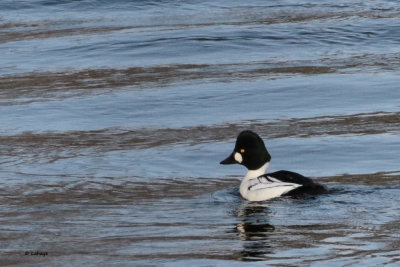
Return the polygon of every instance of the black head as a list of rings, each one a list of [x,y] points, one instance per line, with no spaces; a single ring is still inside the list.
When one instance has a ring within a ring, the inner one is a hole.
[[[250,170],[255,170],[263,166],[267,162],[271,161],[271,157],[267,150],[263,141],[257,134],[251,131],[247,130],[240,133],[236,140],[236,144],[234,150],[230,156],[224,160],[219,163],[222,164],[233,164],[237,163],[245,166]]]

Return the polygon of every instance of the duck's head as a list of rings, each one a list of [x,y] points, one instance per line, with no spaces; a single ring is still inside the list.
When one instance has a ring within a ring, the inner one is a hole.
[[[271,157],[267,150],[263,141],[257,134],[251,131],[247,130],[241,132],[237,138],[236,143],[234,150],[231,155],[224,160],[219,163],[222,164],[239,164],[244,165],[247,169],[252,170],[256,170],[263,166],[263,165],[271,160]]]

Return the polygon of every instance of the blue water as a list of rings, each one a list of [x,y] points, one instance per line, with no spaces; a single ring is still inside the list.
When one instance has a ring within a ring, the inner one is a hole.
[[[400,92],[398,86],[400,79],[400,4],[396,1],[230,1],[0,1],[0,266],[314,266],[331,265],[397,266],[400,260],[398,227],[399,209]],[[325,185],[331,193],[325,195],[296,199],[287,197],[255,203],[242,200],[237,189],[245,170],[242,166],[222,166],[218,163],[232,151],[237,134],[246,128],[255,131],[264,139],[272,158],[269,172],[284,169],[298,172]]]

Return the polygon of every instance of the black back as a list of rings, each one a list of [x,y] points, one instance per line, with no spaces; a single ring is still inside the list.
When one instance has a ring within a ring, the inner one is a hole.
[[[327,193],[327,191],[323,186],[319,184],[314,182],[313,180],[309,178],[294,172],[283,170],[272,173],[264,174],[263,177],[267,177],[268,176],[273,177],[283,182],[293,183],[303,185],[285,194],[286,195],[291,196],[301,194],[318,194]]]

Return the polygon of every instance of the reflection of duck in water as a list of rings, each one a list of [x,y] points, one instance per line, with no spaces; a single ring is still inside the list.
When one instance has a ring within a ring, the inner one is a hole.
[[[263,239],[271,232],[275,230],[274,226],[270,225],[268,222],[268,206],[264,205],[253,205],[250,203],[246,203],[244,207],[243,207],[238,211],[237,215],[241,220],[242,222],[238,224],[236,228],[239,234],[240,239],[245,240],[254,240]]]
[[[266,200],[284,195],[293,195],[306,193],[311,194],[325,193],[326,189],[322,185],[315,183],[309,178],[303,176],[297,173],[288,171],[281,171],[265,174],[270,162],[271,157],[267,150],[263,141],[257,134],[251,131],[243,131],[238,136],[234,150],[230,156],[221,162],[221,164],[233,164],[237,163],[245,166],[248,170],[248,172],[242,181],[240,187],[240,193],[243,198],[252,201],[261,201]]]
[[[242,205],[237,212],[237,215],[241,222],[237,224],[234,230],[238,235],[239,239],[243,241],[243,249],[240,253],[240,258],[237,260],[248,261],[254,261],[263,260],[266,254],[273,253],[269,238],[271,234],[276,229],[272,225],[268,223],[269,219],[268,213],[269,213],[268,207],[264,202],[261,206],[259,202],[246,202],[243,207]]]

